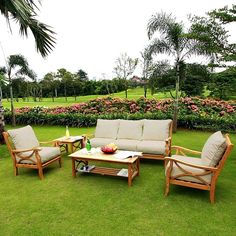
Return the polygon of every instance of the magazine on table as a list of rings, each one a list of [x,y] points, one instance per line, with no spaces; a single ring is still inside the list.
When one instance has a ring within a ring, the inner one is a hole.
[[[122,160],[128,158],[135,157],[133,156],[137,156],[141,153],[130,151],[120,151],[113,155],[116,159]]]

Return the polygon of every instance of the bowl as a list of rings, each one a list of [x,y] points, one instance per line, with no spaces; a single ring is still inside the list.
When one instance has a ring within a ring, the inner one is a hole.
[[[117,150],[117,148],[107,147],[108,146],[103,146],[102,148],[101,146],[101,151],[106,154],[112,154],[116,152]]]

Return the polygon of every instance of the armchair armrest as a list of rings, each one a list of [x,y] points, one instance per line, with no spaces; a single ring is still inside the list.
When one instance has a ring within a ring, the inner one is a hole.
[[[42,141],[38,143],[43,144],[50,144],[48,143],[54,144],[56,142],[52,140],[50,141]]]
[[[204,170],[208,171],[212,171],[213,172],[217,171],[217,168],[213,167],[198,165],[193,164],[178,160],[174,158],[169,157],[165,157],[165,161],[175,162],[178,163],[188,166]]]
[[[35,148],[27,149],[22,149],[12,150],[12,152],[17,154],[18,153],[26,152],[33,151],[39,151],[43,149],[39,147],[33,147]]]
[[[201,152],[194,150],[193,150],[179,146],[172,146],[172,148],[176,150],[176,154],[178,155],[179,154],[183,154],[181,155],[186,156],[186,153],[197,154],[199,154],[200,156]]]

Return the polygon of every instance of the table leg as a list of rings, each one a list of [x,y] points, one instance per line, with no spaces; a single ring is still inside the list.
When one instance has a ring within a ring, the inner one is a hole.
[[[140,159],[139,157],[136,161],[136,165],[137,171],[137,173],[138,171],[137,176],[139,176],[140,168]]]
[[[132,164],[128,164],[128,186],[130,187],[132,183]]]
[[[75,160],[76,159],[72,158],[72,176],[75,177],[76,177],[76,173],[75,164]]]

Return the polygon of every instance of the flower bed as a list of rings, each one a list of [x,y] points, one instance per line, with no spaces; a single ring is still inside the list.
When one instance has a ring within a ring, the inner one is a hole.
[[[84,126],[86,127],[95,125],[98,118],[111,119],[163,119],[172,118],[173,116],[174,101],[171,99],[160,100],[152,99],[147,99],[142,97],[137,100],[133,100],[105,97],[107,98],[99,98],[92,100],[87,103],[81,103],[66,107],[61,107],[49,108],[37,106],[32,108],[26,107],[16,109],[16,120],[18,124],[48,124],[57,125]],[[195,97],[192,98],[188,97],[179,99],[179,103],[178,126],[186,128],[192,128],[218,130],[235,131],[236,129],[236,103],[209,99],[202,99]],[[5,119],[8,124],[11,120],[11,116],[9,110],[5,110]]]

